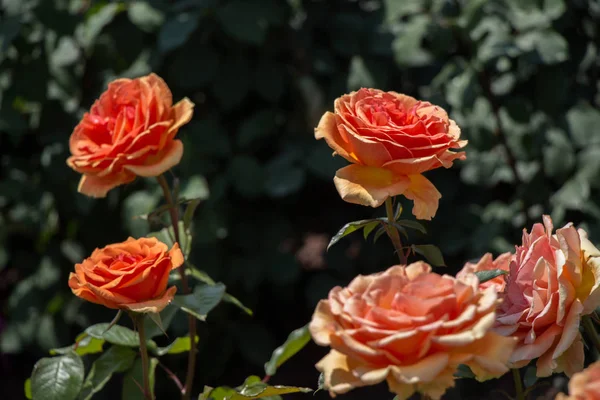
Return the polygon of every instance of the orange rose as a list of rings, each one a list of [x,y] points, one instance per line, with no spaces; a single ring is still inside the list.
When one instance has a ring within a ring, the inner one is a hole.
[[[348,202],[374,207],[381,205],[388,197],[401,194],[414,201],[413,214],[420,219],[430,219],[435,215],[441,195],[432,183],[421,174],[427,171],[440,167],[450,168],[454,159],[465,159],[465,153],[449,151],[465,146],[468,141],[460,141],[460,129],[442,108],[399,93],[364,88],[334,100],[334,113],[328,112],[324,114],[315,130],[315,138],[324,138],[328,145],[338,154],[353,164],[338,170],[334,182],[341,197]]]
[[[569,396],[559,393],[555,399],[556,400],[600,400],[600,361],[592,364],[582,371],[573,375],[569,382]]]
[[[583,343],[579,330],[581,316],[593,312],[600,304],[600,253],[586,237],[585,231],[575,229],[571,223],[553,233],[553,225],[549,216],[543,216],[544,225],[535,223],[530,234],[524,229],[522,246],[517,246],[515,254],[512,259],[505,289],[501,296],[503,301],[498,310],[497,323],[494,330],[503,335],[517,337],[519,341],[515,350],[510,359],[511,364],[517,368],[527,365],[530,361],[537,358],[537,376],[544,377],[556,372],[564,372],[569,376],[583,369],[584,357]]]
[[[494,260],[491,253],[486,253],[476,264],[470,263],[466,263],[462,270],[457,273],[457,278],[461,278],[468,274],[481,271],[500,269],[508,272],[512,254],[510,253],[506,253],[502,254],[495,259]],[[505,275],[501,275],[480,284],[481,289],[485,289],[490,286],[495,286],[496,290],[501,293],[505,286]]]
[[[174,138],[179,128],[192,118],[194,104],[185,98],[173,106],[171,93],[165,82],[155,74],[135,79],[119,79],[112,82],[76,127],[70,138],[69,144],[72,155],[66,162],[74,170],[83,174],[77,191],[92,197],[105,197],[108,191],[115,187],[133,181],[137,176],[156,177],[179,163],[183,153],[183,145],[181,141]]]
[[[182,265],[183,261],[183,255],[176,243],[169,252],[167,245],[154,238],[129,239],[124,242],[109,245],[101,249],[95,249],[91,256],[75,266],[75,273],[71,273],[69,279],[69,286],[75,295],[85,300],[114,309],[121,309],[139,312],[150,312],[155,313],[160,311],[169,304],[177,290],[175,286],[167,288],[170,271]]]
[[[416,391],[438,400],[454,382],[453,375],[460,363],[468,365],[480,381],[497,377],[508,371],[506,364],[516,341],[489,331],[495,321],[495,312],[498,302],[495,288],[480,291],[478,278],[471,273],[460,279],[431,272],[431,267],[421,261],[405,266],[395,266],[382,273],[356,277],[347,288],[335,287],[330,291],[328,299],[319,302],[309,326],[312,337],[317,344],[331,347],[332,351],[315,366],[324,374],[324,385],[332,395],[345,393],[356,387],[376,384],[386,380],[391,391],[401,399],[407,399]]]

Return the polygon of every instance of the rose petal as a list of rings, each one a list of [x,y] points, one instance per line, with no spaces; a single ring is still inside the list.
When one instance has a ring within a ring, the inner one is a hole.
[[[106,197],[108,191],[118,186],[134,181],[136,176],[125,171],[115,176],[105,177],[100,177],[89,175],[83,175],[80,180],[77,191],[90,197],[101,198]]]
[[[388,170],[380,168],[369,167],[353,164],[338,170],[334,179],[334,183],[341,197],[347,202],[357,204],[374,207],[379,207],[388,197],[401,194],[407,189],[410,184],[410,180],[406,176],[396,175]]]
[[[148,165],[127,165],[123,167],[138,176],[147,177],[155,177],[160,175],[179,163],[183,154],[183,143],[179,140],[174,140],[164,149],[164,153],[159,156],[160,158],[153,163]]]
[[[428,179],[421,175],[409,175],[410,184],[406,190],[402,193],[405,197],[414,201],[413,213],[417,219],[431,220],[435,216],[441,195],[435,187]]]
[[[345,141],[343,140],[338,130],[335,116],[336,115],[330,112],[326,112],[320,120],[318,125],[315,129],[315,139],[325,139],[328,145],[333,149],[335,153],[341,156],[351,162],[356,162],[356,159],[351,157],[346,149],[350,145]]]
[[[332,349],[327,355],[316,364],[316,369],[323,373],[324,381],[324,388],[330,391],[332,395],[345,393],[356,387],[364,386],[365,385],[359,378],[355,377],[350,366],[348,357]]]
[[[166,290],[160,298],[136,303],[132,303],[122,304],[122,308],[124,308],[134,312],[141,313],[157,313],[163,310],[172,300],[177,290],[177,289],[174,285]]]

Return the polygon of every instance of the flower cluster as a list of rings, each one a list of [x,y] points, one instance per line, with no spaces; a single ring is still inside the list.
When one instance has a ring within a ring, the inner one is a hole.
[[[505,253],[495,258],[488,252],[477,263],[466,263],[456,277],[436,274],[424,263],[394,266],[382,273],[357,277],[346,288],[336,287],[317,306],[310,325],[310,331],[316,344],[332,347],[330,353],[315,366],[324,375],[324,387],[334,396],[358,387],[387,381],[390,390],[400,399],[407,399],[416,391],[438,400],[453,383],[459,364],[468,366],[479,381],[500,376],[510,368],[521,368],[536,359],[536,375],[542,377],[561,372],[574,377],[571,383],[571,399],[600,398],[600,377],[597,364],[587,372],[576,374],[584,368],[584,346],[580,328],[582,317],[592,313],[600,304],[600,252],[587,238],[586,232],[568,224],[554,233],[551,218],[544,215],[542,224],[535,224],[530,234],[524,230],[522,244],[512,253]],[[401,194],[414,201],[413,214],[420,219],[430,219],[435,215],[441,195],[421,173],[442,166],[448,168],[455,159],[465,159],[465,152],[453,152],[467,143],[460,140],[460,129],[441,108],[401,94],[370,89],[363,89],[336,99],[334,112],[325,113],[315,131],[316,139],[324,138],[329,146],[353,164],[338,170],[334,182],[341,197],[348,202],[377,207],[393,196]],[[487,273],[490,278],[480,283],[478,277]]]
[[[384,381],[400,400],[419,392],[437,400],[453,385],[458,367],[467,366],[478,381],[502,376],[511,368],[521,368],[536,359],[537,376],[544,377],[560,371],[571,377],[569,397],[561,393],[556,399],[600,399],[600,364],[596,363],[584,372],[584,344],[580,330],[581,320],[600,306],[600,251],[588,240],[586,232],[569,223],[555,232],[551,218],[546,216],[528,232],[524,230],[521,244],[512,252],[495,257],[487,253],[476,263],[466,263],[456,277],[438,274],[425,262],[397,265],[379,273],[354,278],[347,287],[332,288],[327,299],[320,300],[308,328],[315,342],[332,349],[315,367],[323,373],[324,387],[332,396]],[[396,221],[391,221],[391,198],[400,194],[414,202],[413,214],[420,220],[434,218],[442,195],[423,173],[441,167],[450,168],[455,160],[465,159],[459,127],[441,107],[402,94],[372,89],[362,89],[336,99],[333,112],[325,112],[314,132],[317,139],[324,139],[334,152],[352,163],[336,172],[333,183],[344,201],[377,208],[385,202],[389,217],[382,223],[403,261],[406,256],[398,235]],[[76,127],[70,139],[71,156],[66,163],[82,175],[78,191],[89,196],[104,197],[109,190],[140,177],[158,177],[179,162],[183,153],[183,143],[175,137],[180,127],[192,118],[193,104],[185,98],[174,105],[170,90],[161,78],[153,74],[136,79],[114,80]],[[95,250],[90,257],[75,265],[75,272],[70,274],[69,285],[75,295],[106,307],[143,314],[159,312],[172,300],[177,289],[167,285],[171,271],[183,266],[183,255],[177,242],[171,248],[154,238],[133,238]]]

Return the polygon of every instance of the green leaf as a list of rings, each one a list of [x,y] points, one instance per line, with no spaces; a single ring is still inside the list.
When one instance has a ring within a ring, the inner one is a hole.
[[[42,358],[34,366],[31,378],[31,392],[33,400],[75,400],[81,389],[84,377],[84,366],[80,357],[72,351],[71,353],[51,358]]]
[[[433,245],[412,245],[411,247],[414,252],[423,256],[428,262],[434,266],[446,266],[444,261],[443,256],[439,248]]]
[[[372,60],[365,60],[360,56],[356,55],[352,57],[349,74],[348,73],[347,88],[349,90],[357,90],[364,87],[384,87],[387,85],[388,75],[387,69],[381,64]]]
[[[568,111],[566,117],[568,125],[572,138],[576,145],[583,148],[593,144],[600,144],[600,131],[597,129],[600,124],[600,111],[590,105],[591,104],[580,102]]]
[[[367,220],[362,220],[350,222],[344,225],[332,238],[327,248],[328,249],[335,244],[344,237],[360,229],[374,221],[372,218]]]
[[[237,390],[227,387],[219,387],[215,388],[205,387],[204,393],[200,395],[199,400],[242,400],[257,399],[272,396],[277,396],[294,393],[308,393],[312,392],[312,389],[299,387],[285,386],[270,386],[261,382],[253,382],[245,385]]]
[[[185,258],[187,258],[191,249],[192,240],[192,236],[188,230],[186,230],[184,221],[178,221],[179,235],[180,241],[179,245],[183,253]],[[162,242],[168,245],[168,247],[172,247],[174,244],[174,231],[172,225],[164,228],[159,231],[150,233],[146,236],[151,237],[155,237]]]
[[[307,325],[306,325],[291,332],[283,345],[274,350],[270,360],[264,365],[266,375],[273,376],[281,365],[303,348],[310,340],[311,336]]]
[[[147,191],[137,191],[130,194],[123,202],[122,215],[124,224],[128,229],[129,233],[135,237],[140,237],[146,235],[149,231],[148,222],[144,220],[146,218],[152,221],[154,215],[159,214],[163,209],[156,210],[160,197]],[[140,215],[147,215],[144,217],[140,217]],[[166,205],[164,210],[167,210]]]
[[[249,308],[244,305],[241,301],[232,295],[228,293],[225,293],[225,294],[222,301],[227,302],[236,306],[242,310],[247,314],[251,316],[253,316],[253,311]]]
[[[131,347],[139,347],[139,334],[128,328],[118,325],[112,326],[108,331],[106,330],[110,324],[108,323],[99,323],[86,328],[85,333],[92,337],[99,339],[103,339],[110,343],[117,345]]]
[[[215,281],[205,272],[196,268],[191,264],[187,262],[187,267],[186,272],[193,277],[198,280],[204,283],[211,285],[216,285]],[[247,307],[239,300],[235,297],[228,293],[224,293],[223,301],[234,305],[241,309],[246,313],[251,316],[253,315],[253,311]]]
[[[128,371],[123,380],[122,394],[121,398],[128,400],[146,400],[140,387],[143,387],[143,370],[141,358],[138,358],[135,362],[134,366]],[[151,397],[154,398],[155,374],[156,367],[158,364],[158,359],[154,358],[150,358],[149,363],[149,369],[148,373],[151,393],[152,393]]]
[[[590,197],[590,185],[588,181],[579,176],[575,176],[565,182],[561,188],[551,196],[550,200],[552,205],[574,210],[581,210],[585,203]]]
[[[189,178],[180,193],[178,198],[189,200],[200,200],[200,201],[208,199],[210,194],[208,185],[207,181],[203,176],[199,175],[194,175]]]
[[[569,176],[575,163],[575,154],[571,141],[563,130],[555,129],[548,129],[545,135],[549,143],[548,145],[543,147],[543,164],[545,174],[551,177],[557,177],[561,178]]]
[[[474,273],[478,278],[480,283],[483,283],[502,275],[506,275],[509,273],[506,271],[498,269],[497,269],[492,270],[477,271]]]
[[[324,373],[320,373],[317,383],[318,383],[317,388],[317,389],[314,393],[319,392],[317,391],[323,390],[325,389],[324,384],[325,386],[325,380]]]
[[[70,37],[65,36],[60,38],[57,46],[54,50],[50,58],[50,62],[52,66],[57,68],[64,67],[71,65],[78,61],[80,57],[80,49],[77,44],[75,40]]]
[[[397,224],[401,226],[417,230],[424,234],[428,233],[427,232],[424,226],[420,223],[416,221],[411,220],[407,220],[403,219],[405,220],[397,220],[396,223]]]
[[[398,221],[402,213],[403,209],[402,204],[398,202],[394,216],[394,220],[397,221]]]
[[[397,31],[396,37],[393,42],[392,46],[396,63],[401,66],[412,67],[417,67],[427,65],[433,61],[433,55],[422,46],[422,42],[426,35],[431,24],[431,18],[426,14],[421,14],[413,17],[405,23],[403,23]]]
[[[124,372],[132,366],[137,354],[136,352],[127,347],[117,346],[112,346],[94,362],[84,382],[79,398],[81,400],[89,400],[106,385],[114,373]]]
[[[463,364],[459,364],[457,369],[454,374],[455,377],[462,378],[466,378],[471,379],[475,378],[475,374],[472,371],[468,366]]]
[[[113,20],[115,16],[126,8],[124,4],[106,4],[96,13],[92,15],[80,26],[78,28],[76,32],[76,36],[81,45],[87,52],[91,51],[98,35],[99,35],[106,25],[108,25]]]
[[[367,239],[370,234],[376,227],[380,225],[380,221],[372,221],[364,226],[363,231],[363,235],[365,240]]]
[[[193,217],[196,209],[200,203],[202,199],[196,199],[189,202],[184,213],[183,220],[184,226],[184,230],[185,228],[186,232],[190,232],[190,229]],[[192,233],[187,233],[190,234]]]
[[[184,337],[177,338],[170,344],[164,347],[158,347],[153,351],[156,355],[161,356],[167,354],[177,354],[191,350],[191,341],[188,335]],[[194,337],[197,344],[199,340],[199,337],[198,336]]]
[[[165,328],[163,325],[160,313],[147,313],[147,317],[148,318],[143,320],[145,326],[147,320],[148,319],[153,322],[155,327],[156,327],[161,331],[163,335],[167,336]]]
[[[80,335],[74,344],[66,347],[52,349],[49,351],[51,355],[64,354],[74,351],[77,355],[82,356],[88,354],[93,354],[98,353],[103,351],[103,345],[105,341],[104,339],[92,337],[84,333],[85,334]]]
[[[145,319],[144,322],[146,337],[150,339],[157,336],[164,335],[163,330],[166,331],[174,318],[178,310],[176,306],[169,304],[159,313],[162,329],[150,318]]]
[[[31,382],[31,378],[27,378],[24,384],[24,393],[26,398],[30,400],[32,400]]]
[[[530,388],[531,387],[536,383],[538,379],[537,375],[537,371],[535,366],[530,366],[525,369],[525,373],[523,379],[526,388]]]
[[[535,55],[532,61],[544,64],[554,64],[567,60],[569,55],[568,48],[568,41],[554,30],[546,29],[548,30],[536,30],[527,32],[522,34],[516,38],[516,45],[523,51]]]
[[[176,295],[172,303],[180,308],[184,311],[194,316],[204,322],[208,313],[222,301],[225,291],[225,285],[221,283],[218,283],[214,285],[201,285],[196,287],[193,293],[186,295]]]
[[[6,52],[14,39],[18,36],[21,28],[20,16],[3,16],[3,21],[0,27],[0,53],[6,54]]]
[[[373,239],[373,242],[376,243],[379,238],[385,233],[386,233],[386,228],[385,226],[381,226],[376,232]]]
[[[267,169],[267,177],[265,183],[265,190],[271,197],[276,198],[284,197],[297,192],[301,189],[305,182],[306,174],[304,169],[294,165],[288,164],[281,165],[276,163],[268,166]]]
[[[148,2],[142,1],[136,1],[129,5],[128,10],[128,16],[131,22],[144,32],[152,32],[161,27],[164,21],[164,16],[162,12],[152,7]]]
[[[270,24],[279,24],[283,22],[283,15],[278,3],[269,1],[237,0],[233,0],[228,2],[217,10],[217,18],[223,27],[224,31],[233,38],[239,41],[254,45],[259,45],[263,43]]]
[[[158,36],[158,48],[160,52],[165,53],[181,46],[187,41],[189,37],[196,29],[198,25],[198,15],[185,12],[187,13],[181,13],[169,19],[163,24]]]

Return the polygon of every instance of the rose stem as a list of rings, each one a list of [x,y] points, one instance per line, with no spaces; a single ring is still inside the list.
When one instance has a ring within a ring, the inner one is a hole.
[[[144,314],[139,314],[134,317],[135,324],[137,328],[139,336],[140,347],[140,351],[142,363],[143,377],[143,386],[144,398],[151,400],[153,399],[152,392],[150,388],[149,377],[149,363],[147,347],[146,342],[144,322]]]
[[[525,396],[524,394],[523,387],[519,370],[517,368],[513,368],[512,370],[513,378],[515,384],[516,398],[518,400],[525,400]]]
[[[387,217],[389,223],[386,229],[387,233],[391,240],[397,253],[400,260],[400,264],[406,265],[407,261],[406,257],[402,249],[402,245],[399,233],[395,226],[391,224],[395,223],[395,219],[392,202],[392,198],[388,197],[385,202]]]
[[[582,318],[582,324],[587,335],[594,345],[597,351],[600,352],[600,339],[594,325],[593,321],[589,315],[584,315]]]
[[[188,315],[188,321],[190,341],[190,348],[188,356],[188,365],[185,383],[182,393],[182,400],[190,400],[193,382],[195,374],[196,354],[196,319],[193,315]],[[165,199],[169,208],[170,215],[176,242],[181,246],[179,234],[178,213],[178,207],[173,198],[167,181],[163,174],[157,177],[157,179],[163,191]],[[180,274],[184,294],[190,293],[190,289],[188,283],[188,279],[185,273],[185,263],[178,269]]]

